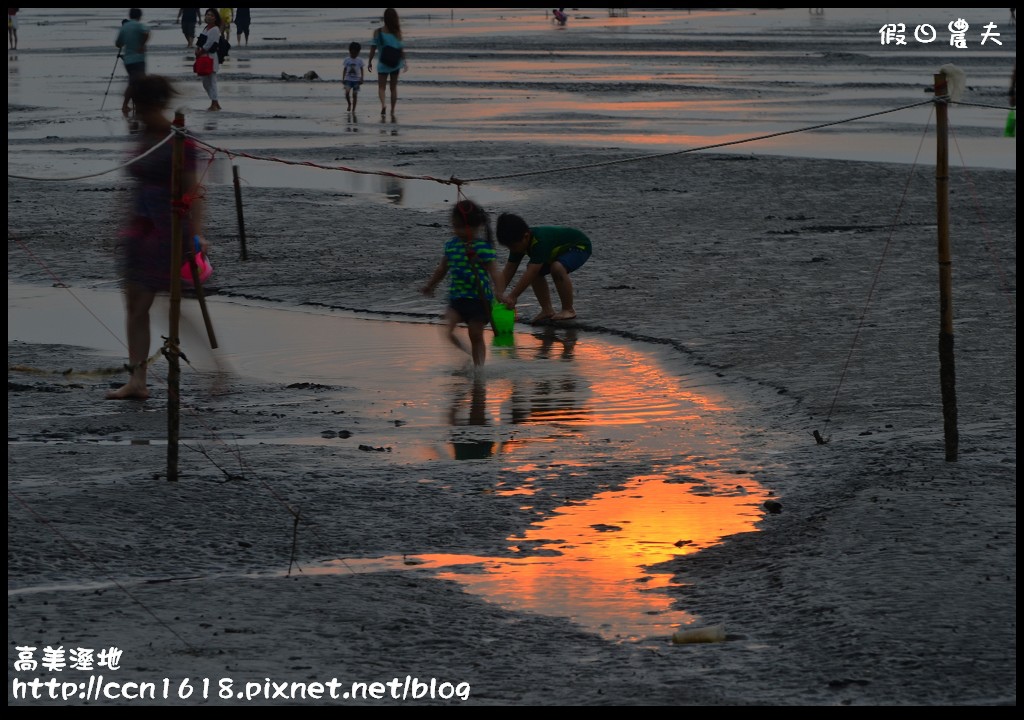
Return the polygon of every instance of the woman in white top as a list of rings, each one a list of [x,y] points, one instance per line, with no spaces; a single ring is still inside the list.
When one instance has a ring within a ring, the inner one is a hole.
[[[216,8],[208,8],[204,15],[205,27],[197,40],[195,52],[197,58],[204,55],[210,56],[213,61],[213,73],[202,77],[202,84],[211,101],[208,111],[218,111],[222,110],[219,100],[217,82],[217,75],[219,68],[219,57],[217,51],[221,35],[221,16]]]

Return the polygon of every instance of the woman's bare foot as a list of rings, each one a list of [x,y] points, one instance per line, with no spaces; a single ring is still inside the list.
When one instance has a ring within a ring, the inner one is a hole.
[[[532,325],[538,325],[544,323],[553,319],[555,314],[551,311],[546,312],[542,312],[537,315],[530,321]]]
[[[208,111],[221,111],[222,109],[219,103],[220,102],[214,101],[208,109]]]
[[[559,312],[551,316],[551,320],[556,321],[561,321],[575,319],[577,315],[573,309],[567,309]]]
[[[131,382],[128,382],[120,388],[116,390],[109,391],[106,395],[106,400],[148,400],[149,396],[148,388],[144,385],[140,386]]]

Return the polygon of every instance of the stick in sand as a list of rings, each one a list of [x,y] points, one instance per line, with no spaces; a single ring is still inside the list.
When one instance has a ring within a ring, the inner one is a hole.
[[[116,71],[118,62],[121,58],[120,49],[115,59],[115,63],[102,101],[100,110],[102,111],[104,108],[106,99]]]

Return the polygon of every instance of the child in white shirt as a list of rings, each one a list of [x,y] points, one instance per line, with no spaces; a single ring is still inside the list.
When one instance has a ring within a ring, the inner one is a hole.
[[[355,112],[358,98],[358,92],[364,80],[365,68],[363,59],[359,57],[361,46],[359,42],[352,42],[349,47],[349,56],[343,62],[343,83],[349,112]]]

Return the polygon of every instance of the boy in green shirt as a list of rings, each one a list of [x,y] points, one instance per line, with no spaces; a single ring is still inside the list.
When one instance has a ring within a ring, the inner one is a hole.
[[[555,226],[542,226],[530,227],[521,216],[505,212],[497,218],[496,233],[498,242],[509,249],[509,258],[502,272],[507,292],[499,300],[512,309],[527,287],[532,287],[540,306],[540,313],[531,320],[532,324],[575,319],[573,284],[569,275],[583,265],[592,254],[591,241],[583,232],[575,228]],[[561,310],[556,313],[552,305],[551,296],[546,279],[547,274],[551,276],[561,303]],[[510,283],[525,256],[529,257],[528,265],[519,281],[514,286]]]

